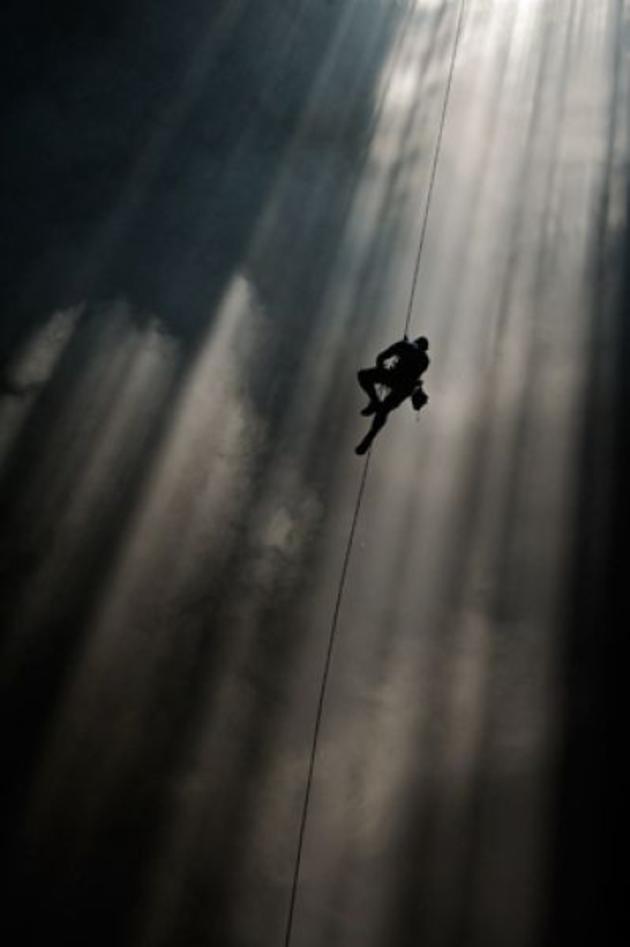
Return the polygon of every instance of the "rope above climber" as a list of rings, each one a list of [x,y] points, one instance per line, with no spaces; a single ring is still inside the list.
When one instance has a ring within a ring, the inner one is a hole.
[[[371,428],[354,451],[360,455],[366,453],[376,435],[386,423],[389,412],[397,407],[410,396],[414,408],[419,411],[429,400],[422,386],[421,376],[429,366],[430,362],[427,352],[429,345],[427,337],[421,336],[411,342],[405,334],[402,340],[393,344],[377,356],[375,367],[360,370],[357,375],[359,384],[368,395],[370,403],[360,412],[365,416],[374,415]],[[377,394],[376,385],[390,390],[382,399]]]

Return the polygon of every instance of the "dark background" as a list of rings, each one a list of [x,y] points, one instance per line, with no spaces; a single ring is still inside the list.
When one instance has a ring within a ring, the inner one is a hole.
[[[323,294],[335,260],[334,234],[343,228],[370,140],[377,76],[404,8],[386,4],[363,23],[359,11],[330,77],[331,125],[316,125],[320,149],[333,148],[344,168],[333,201],[314,211],[300,235],[302,249],[286,276],[283,264],[300,225],[300,207],[282,219],[269,246],[249,261],[249,276],[278,330],[257,357],[245,384],[268,427],[269,443],[256,459],[252,487],[220,558],[211,559],[212,578],[197,609],[212,620],[212,630],[192,652],[180,657],[173,679],[187,681],[183,696],[168,680],[158,690],[154,705],[161,707],[140,761],[121,782],[93,838],[80,856],[63,854],[73,836],[71,791],[41,838],[24,821],[52,714],[63,691],[87,625],[137,507],[181,389],[222,295],[245,256],[347,7],[342,1],[245,3],[150,0],[48,3],[9,1],[0,13],[3,137],[0,178],[3,231],[0,247],[0,361],[5,399],[37,398],[0,475],[3,615],[7,642],[22,641],[2,680],[4,906],[0,915],[7,943],[27,945],[44,936],[67,944],[120,945],[134,942],[133,921],[155,853],[156,830],[169,806],[162,786],[177,764],[201,689],[209,688],[231,617],[220,591],[249,566],[252,553],[243,537],[275,470],[291,395],[299,386]],[[624,694],[627,556],[628,388],[630,293],[630,189],[628,166],[613,156],[627,106],[627,10],[618,2],[618,75],[612,83],[609,159],[595,219],[587,280],[591,318],[589,357],[579,416],[579,461],[569,588],[562,614],[567,632],[561,669],[566,727],[556,764],[545,942],[609,940],[621,915],[626,819]],[[21,623],[33,576],[56,551],[58,511],[33,500],[33,484],[57,468],[53,433],[72,397],[81,366],[103,334],[101,304],[123,297],[140,332],[153,323],[178,346],[178,364],[137,452],[121,471],[115,492],[84,532],[71,581],[58,588],[53,605],[33,628]],[[191,898],[174,944],[238,944],[229,924],[233,877],[230,853],[260,769],[243,767],[231,818],[214,837],[215,861]],[[25,391],[11,373],[15,355],[50,314],[87,301],[79,331],[43,390]],[[290,637],[268,641],[307,580],[318,548],[315,540],[296,567],[301,580],[272,592],[259,620],[264,643],[257,653],[265,688],[292,663]],[[327,496],[344,433],[335,422],[353,379],[331,397],[304,469],[317,496]],[[394,943],[418,942],[411,901],[417,894],[411,869],[408,893],[401,883],[401,915],[391,921]],[[377,246],[355,299],[358,313],[378,298],[382,249]],[[251,732],[252,746],[271,739],[272,716]],[[482,943],[466,928],[456,944]],[[358,323],[350,325],[344,344],[356,344]]]

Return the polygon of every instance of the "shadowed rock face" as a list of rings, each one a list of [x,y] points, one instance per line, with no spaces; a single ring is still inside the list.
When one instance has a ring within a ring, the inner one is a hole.
[[[2,249],[3,299],[14,317],[2,322],[3,359],[37,320],[86,298],[128,298],[138,312],[157,312],[171,332],[189,337],[205,325],[213,301],[245,243],[306,100],[340,15],[323,4],[186,3],[179,11],[166,2],[93,4],[89,13],[83,4],[24,4],[3,15],[10,20],[3,34],[3,57],[8,79],[3,94],[7,146],[2,171],[2,200],[11,226]],[[272,117],[264,109],[264,101],[276,103]]]
[[[4,220],[0,258],[0,575],[3,627],[0,686],[6,886],[0,926],[12,945],[50,939],[96,947],[267,947],[283,943],[314,719],[330,625],[362,468],[351,450],[366,427],[354,373],[401,334],[452,47],[458,5],[438,0],[203,0],[46,4],[25,1],[3,5],[3,154],[0,189]],[[417,424],[406,405],[392,415],[372,454],[341,607],[306,833],[291,947],[539,947],[588,928],[597,942],[612,873],[590,887],[592,862],[607,861],[615,832],[598,830],[606,806],[615,811],[612,770],[599,753],[616,710],[606,698],[616,643],[613,616],[622,594],[627,436],[624,363],[627,347],[627,13],[622,0],[469,0],[410,329],[431,339],[430,401]],[[605,618],[608,654],[594,652],[593,631]]]
[[[168,330],[189,342],[205,327],[217,296],[244,250],[289,143],[307,107],[331,47],[347,15],[348,5],[306,2],[257,4],[235,0],[229,3],[188,2],[176,11],[169,2],[94,4],[88,14],[83,4],[21,5],[10,13],[3,40],[7,82],[3,92],[6,149],[2,169],[1,196],[11,228],[4,238],[1,267],[3,300],[12,317],[3,322],[1,341],[3,362],[35,324],[55,310],[86,300],[125,297],[139,313],[156,313]],[[327,74],[331,92],[310,117],[312,147],[325,149],[335,138],[351,162],[358,157],[369,126],[370,96],[351,96],[366,35],[376,21],[383,30],[381,48],[387,47],[387,19],[379,4],[369,4],[343,37],[344,55]]]

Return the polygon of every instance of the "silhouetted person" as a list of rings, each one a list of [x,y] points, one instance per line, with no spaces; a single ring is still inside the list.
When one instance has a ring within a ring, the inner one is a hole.
[[[398,407],[407,397],[412,397],[413,406],[418,411],[429,399],[423,389],[420,377],[426,370],[430,363],[427,353],[429,343],[426,337],[421,336],[410,342],[406,335],[402,340],[394,344],[379,354],[376,359],[376,367],[359,371],[357,376],[359,383],[369,396],[370,401],[361,413],[365,416],[374,415],[371,428],[355,450],[357,454],[365,454],[379,430],[385,425],[389,412]],[[376,390],[377,385],[389,388],[389,393],[381,401]]]

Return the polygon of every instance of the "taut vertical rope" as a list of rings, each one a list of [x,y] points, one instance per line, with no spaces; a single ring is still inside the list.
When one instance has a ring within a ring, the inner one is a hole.
[[[366,456],[347,543],[333,612],[316,713],[303,803],[298,835],[298,839],[285,937],[285,947],[290,947],[307,819],[312,788],[327,685],[329,676],[341,605],[353,543],[366,484],[371,451]],[[411,286],[410,297],[405,322],[404,334],[408,333],[418,279],[440,153],[452,83],[467,0],[460,0],[459,10],[449,72],[436,142]]]
[[[460,4],[450,66],[443,103],[425,204],[422,223],[412,279],[410,295],[404,326],[404,335],[408,334],[418,280],[420,266],[427,230],[432,198],[440,155],[442,142],[456,61],[463,24],[465,7],[467,0],[460,0]]]

